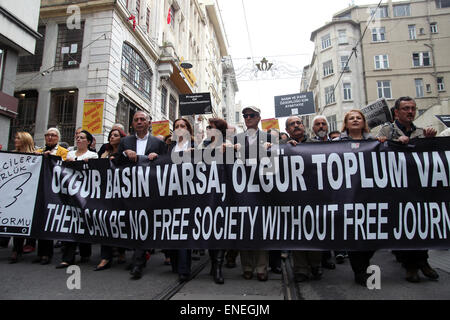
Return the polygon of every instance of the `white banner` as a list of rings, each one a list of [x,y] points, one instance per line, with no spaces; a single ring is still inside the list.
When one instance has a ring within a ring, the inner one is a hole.
[[[33,216],[35,205],[40,173],[42,162],[42,156],[38,155],[15,153],[8,153],[0,152],[0,231],[2,235],[17,235],[30,236]]]

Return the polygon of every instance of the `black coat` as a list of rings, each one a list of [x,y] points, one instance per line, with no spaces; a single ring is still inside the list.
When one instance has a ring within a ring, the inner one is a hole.
[[[167,153],[167,148],[165,143],[159,139],[149,135],[148,137],[147,144],[145,152],[145,156],[147,156],[151,153],[155,153],[161,155]],[[124,150],[129,150],[136,151],[137,139],[135,135],[130,135],[132,136],[123,137],[120,142],[118,152],[120,155],[120,162],[128,160],[123,154]],[[138,156],[139,159],[144,156]]]

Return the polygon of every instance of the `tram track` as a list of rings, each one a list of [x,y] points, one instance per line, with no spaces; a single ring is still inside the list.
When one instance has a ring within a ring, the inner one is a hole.
[[[304,300],[300,292],[300,289],[298,285],[295,281],[294,274],[291,261],[291,257],[289,256],[282,259],[281,263],[282,275],[282,279],[281,279],[283,287],[284,296],[285,300]]]
[[[185,281],[181,282],[177,280],[177,281],[172,283],[162,291],[158,294],[153,297],[152,300],[169,300],[181,290],[184,286],[195,278],[209,263],[209,259],[205,257],[199,264],[192,269],[191,275],[188,280],[189,281]]]

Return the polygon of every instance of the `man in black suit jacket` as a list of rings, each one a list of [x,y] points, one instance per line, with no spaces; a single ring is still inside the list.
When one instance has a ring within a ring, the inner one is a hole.
[[[151,119],[149,115],[142,111],[137,111],[134,115],[132,124],[135,131],[135,135],[128,136],[121,139],[118,151],[121,156],[120,157],[119,162],[126,161],[138,162],[139,157],[143,157],[145,156],[151,161],[157,158],[159,155],[168,152],[165,143],[149,134],[149,130],[151,123]],[[130,273],[133,277],[133,279],[140,279],[142,276],[142,270],[146,262],[146,250],[142,249],[135,249]]]

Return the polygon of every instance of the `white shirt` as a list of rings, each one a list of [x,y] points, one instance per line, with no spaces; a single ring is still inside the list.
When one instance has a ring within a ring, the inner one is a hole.
[[[190,143],[189,139],[188,141],[187,141],[181,145],[178,144],[180,143],[177,143],[173,151],[175,152],[179,152],[188,150]]]
[[[76,161],[78,161],[88,159],[98,159],[98,154],[89,150],[80,156],[76,156],[76,151],[69,151],[67,155],[67,159],[72,159]]]
[[[257,140],[258,134],[257,136],[258,130],[250,129],[246,131],[246,134],[249,145],[253,145]]]
[[[136,143],[136,154],[139,155],[145,155],[146,147],[147,147],[147,143],[149,135],[149,133],[147,133],[145,137],[141,139],[136,135],[137,140]]]

